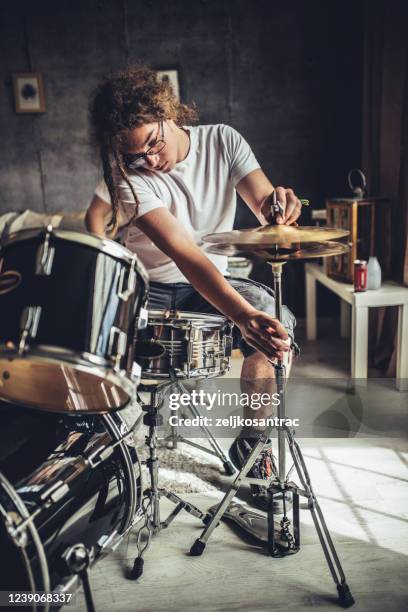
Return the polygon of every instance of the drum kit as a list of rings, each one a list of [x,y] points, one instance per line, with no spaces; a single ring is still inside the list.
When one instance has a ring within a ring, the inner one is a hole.
[[[240,485],[255,481],[246,476],[270,435],[271,427],[262,434],[214,513],[203,512],[159,485],[157,446],[164,391],[170,384],[183,391],[183,382],[224,375],[229,368],[232,345],[232,324],[221,316],[184,312],[147,310],[149,287],[147,274],[137,256],[118,243],[88,234],[47,227],[14,233],[2,242],[0,253],[0,470],[0,533],[2,568],[0,575],[0,591],[64,593],[74,590],[82,580],[88,612],[94,610],[88,572],[94,563],[114,549],[134,529],[138,529],[138,553],[130,577],[142,575],[143,555],[153,535],[168,525],[183,508],[205,523],[204,531],[191,548],[192,557],[202,553],[211,534],[227,510]],[[266,487],[268,495],[268,551],[273,557],[298,552],[300,544],[299,496],[306,497],[343,608],[354,603],[310,481],[304,460],[292,431],[278,427],[278,467],[268,480],[255,480],[258,485]],[[281,319],[282,303],[281,279],[284,262],[342,254],[349,247],[335,240],[346,235],[342,230],[285,226],[266,226],[206,236],[211,253],[268,262],[272,267],[277,319]],[[293,532],[285,509],[280,525],[280,535],[277,543],[272,497],[281,492],[293,494]],[[149,429],[145,440],[150,453],[146,462],[150,477],[149,488],[143,488],[141,464],[134,433],[143,422]],[[202,428],[211,448],[201,447],[220,459],[228,475],[236,472],[210,430]],[[285,366],[279,359],[274,365],[277,391],[282,395],[277,416],[285,416]],[[287,442],[302,487],[288,480],[285,461]],[[176,507],[164,522],[160,517],[160,500],[165,495]],[[49,602],[32,603],[33,610],[48,610]],[[175,430],[171,435],[173,446],[183,439]],[[198,414],[196,405],[187,407],[193,415]]]

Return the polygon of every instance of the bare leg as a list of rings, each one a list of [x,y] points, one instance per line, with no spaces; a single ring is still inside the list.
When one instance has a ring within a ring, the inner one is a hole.
[[[269,360],[259,351],[244,359],[241,374],[241,388],[242,392],[250,395],[257,393],[268,393],[270,397],[276,391],[275,384],[275,369]],[[272,415],[273,409],[272,405],[262,406],[255,411],[249,406],[244,406],[244,418],[266,418]],[[285,359],[286,377],[289,377],[293,358],[292,351],[290,351]]]

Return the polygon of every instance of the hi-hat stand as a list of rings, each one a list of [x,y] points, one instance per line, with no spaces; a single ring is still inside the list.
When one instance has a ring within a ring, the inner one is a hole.
[[[229,489],[206,525],[201,535],[192,546],[190,552],[191,556],[198,556],[202,554],[213,531],[227,510],[230,503],[240,487],[245,484],[253,484],[267,488],[268,505],[267,515],[268,535],[268,554],[273,557],[281,557],[298,552],[300,548],[299,497],[305,497],[331,574],[337,588],[340,606],[347,608],[353,605],[354,600],[346,581],[345,575],[311,483],[310,477],[299,445],[295,439],[294,432],[285,425],[277,426],[278,442],[278,466],[272,468],[273,472],[272,476],[266,480],[248,477],[247,475],[274,429],[274,424],[266,428],[251,450],[246,461],[238,473]],[[279,359],[274,364],[277,391],[280,397],[280,402],[277,409],[278,423],[285,423],[285,368],[283,360]],[[272,270],[276,304],[276,318],[282,322],[282,275],[283,261],[269,261]],[[280,494],[283,499],[283,515],[280,521],[280,537],[276,538],[273,504],[274,496]],[[287,493],[293,496],[292,521],[287,517]],[[293,461],[293,467],[286,473],[286,441]],[[301,488],[288,479],[293,468],[296,470],[301,484]]]

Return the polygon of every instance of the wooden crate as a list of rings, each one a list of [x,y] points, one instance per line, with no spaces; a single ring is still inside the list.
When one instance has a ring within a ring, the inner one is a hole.
[[[372,255],[378,255],[375,251],[376,217],[376,209],[378,204],[386,202],[386,198],[331,198],[326,201],[327,219],[327,226],[345,229],[350,232],[350,251],[344,255],[327,258],[325,263],[328,276],[336,280],[350,283],[354,283],[354,260],[359,259],[367,260]]]

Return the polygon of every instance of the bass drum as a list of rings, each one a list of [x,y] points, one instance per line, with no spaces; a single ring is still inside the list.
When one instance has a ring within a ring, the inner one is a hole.
[[[134,405],[119,412],[100,416],[84,416],[62,415],[27,409],[0,402],[0,418],[2,425],[0,435],[0,556],[1,562],[0,591],[61,592],[75,590],[77,580],[72,567],[72,550],[75,545],[85,545],[92,563],[118,545],[123,537],[142,516],[141,501],[141,469],[132,433],[141,419],[142,409]],[[43,604],[33,604],[32,610],[47,609]]]

